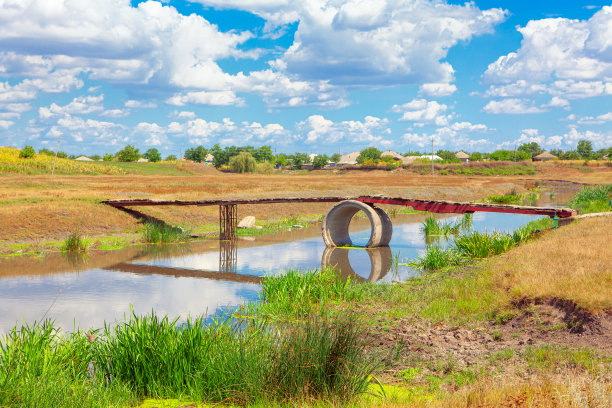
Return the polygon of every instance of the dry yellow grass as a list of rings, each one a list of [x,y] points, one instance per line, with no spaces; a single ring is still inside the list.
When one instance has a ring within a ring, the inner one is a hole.
[[[504,256],[491,261],[488,267],[497,272],[501,290],[509,289],[509,295],[512,300],[543,298],[555,298],[571,300],[581,307],[594,313],[612,309],[612,247],[611,235],[612,227],[612,217],[598,217],[600,218],[583,219],[561,228],[556,232],[549,232],[539,239],[530,242],[515,249]]]

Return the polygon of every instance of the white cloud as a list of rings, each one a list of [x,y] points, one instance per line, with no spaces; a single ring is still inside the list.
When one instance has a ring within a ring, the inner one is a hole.
[[[329,80],[331,84],[341,85],[428,83],[449,83],[452,79],[454,70],[448,62],[440,62],[446,57],[448,49],[460,42],[468,41],[474,36],[493,32],[493,27],[505,19],[505,11],[498,9],[480,10],[472,2],[461,5],[451,5],[438,1],[414,0],[381,0],[377,1],[359,0],[340,1],[330,0],[290,0],[284,1],[266,0],[256,1],[234,0],[193,0],[204,4],[225,8],[234,7],[257,14],[267,20],[267,28],[271,30],[288,23],[299,22],[293,45],[278,60],[275,67],[289,74],[297,74],[300,78],[308,80]]]
[[[599,115],[595,117],[591,116],[581,117],[583,118],[578,119],[577,123],[580,124],[594,124],[598,125],[603,124],[608,122],[612,122],[612,112],[607,112],[609,113]]]
[[[570,104],[568,100],[557,96],[553,96],[550,101],[546,104],[542,105],[543,108],[554,107],[560,107],[564,109],[569,110],[570,108]]]
[[[190,104],[194,104],[216,106],[224,106],[235,105],[240,106],[244,105],[244,101],[241,97],[239,99],[233,91],[218,91],[214,92],[200,91],[198,92],[189,92],[182,94],[176,94],[166,100],[166,103],[177,106],[182,106]]]
[[[400,120],[405,121],[428,122],[434,122],[436,125],[441,126],[446,125],[451,117],[451,115],[445,115],[444,113],[448,109],[447,105],[439,103],[435,101],[429,101],[425,99],[413,99],[413,100],[402,105],[395,105],[391,108],[393,112],[402,113]]]
[[[541,108],[536,107],[533,103],[525,99],[510,98],[499,101],[491,101],[483,107],[482,111],[487,113],[496,114],[526,114],[544,112]]]
[[[386,142],[385,137],[389,135],[391,131],[387,126],[389,120],[370,116],[366,116],[363,121],[346,121],[334,122],[325,118],[320,115],[312,115],[305,120],[297,123],[296,128],[298,132],[302,132],[306,134],[304,142],[310,144],[323,142],[327,145],[343,142],[362,145],[373,144]]]
[[[490,86],[488,90],[484,94],[485,97],[511,97],[544,93],[546,90],[546,86],[542,84],[528,82],[527,80],[520,79],[515,82],[507,85],[495,86]]]
[[[455,85],[446,83],[427,83],[422,85],[419,89],[419,95],[424,96],[435,97],[448,96],[456,92],[457,88]]]
[[[602,81],[583,81],[565,80],[563,81],[555,81],[550,87],[549,92],[553,95],[559,95],[571,99],[577,99],[588,98],[607,94],[607,84]]]
[[[0,129],[2,129],[6,130],[10,127],[15,124],[15,122],[6,120],[0,120]]]
[[[94,10],[88,2],[65,0],[6,0],[0,10],[0,73],[12,76],[32,76],[33,85],[47,92],[60,92],[82,86],[82,81],[76,77],[80,72],[90,78],[123,83],[145,84],[150,82],[181,87],[224,87],[228,77],[214,61],[230,57],[253,57],[239,50],[238,46],[251,37],[251,33],[232,31],[223,33],[203,18],[194,14],[183,16],[174,8],[155,1],[141,2],[136,8],[127,0],[98,0]]]
[[[529,21],[526,26],[517,28],[523,36],[520,49],[503,56],[489,66],[483,76],[485,81],[492,84],[485,96],[498,97],[521,96],[545,92],[568,99],[585,98],[605,94],[612,71],[612,6],[605,6],[587,20],[574,20],[563,18],[553,18]]]
[[[133,100],[129,100],[125,102],[125,107],[132,108],[155,108],[158,106],[153,102],[149,102]]]
[[[104,108],[103,104],[104,96],[103,94],[95,96],[91,95],[76,97],[68,104],[64,106],[60,106],[53,102],[48,108],[44,107],[39,107],[39,117],[42,119],[47,119],[53,116],[71,115],[78,114],[88,114],[96,112],[102,112]]]

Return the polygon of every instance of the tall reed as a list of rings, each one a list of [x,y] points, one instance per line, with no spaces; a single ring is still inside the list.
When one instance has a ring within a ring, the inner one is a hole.
[[[581,190],[568,202],[568,206],[578,210],[583,214],[587,213],[611,211],[612,189],[612,184],[606,184],[608,185],[590,186],[586,186]]]
[[[82,236],[80,232],[77,231],[70,234],[64,241],[61,247],[62,250],[68,252],[72,252],[85,251],[87,248],[87,242]]]
[[[144,224],[143,241],[147,243],[153,243],[157,244],[161,243],[182,242],[186,241],[190,239],[190,234],[177,227],[173,227],[164,223],[152,222],[148,222]]]

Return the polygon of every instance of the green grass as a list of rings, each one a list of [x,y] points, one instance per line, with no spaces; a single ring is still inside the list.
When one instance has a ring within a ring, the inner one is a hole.
[[[219,316],[213,319],[189,318],[183,323],[153,314],[137,317],[134,313],[124,322],[106,324],[103,330],[62,332],[50,320],[39,324],[16,326],[0,343],[0,406],[10,405],[51,407],[78,406],[124,406],[148,398],[178,399],[199,402],[243,405],[277,403],[294,403],[298,401],[325,401],[332,404],[347,402],[371,389],[372,376],[378,365],[378,360],[366,351],[361,320],[351,313],[326,314],[317,309],[316,305],[326,305],[338,300],[361,299],[369,293],[350,281],[342,282],[335,270],[310,271],[302,278],[295,270],[282,277],[266,278],[261,303],[248,305],[232,316]],[[290,306],[291,301],[308,305],[297,315]],[[283,318],[269,319],[271,310],[276,316]],[[88,341],[87,335],[98,335],[92,341]]]
[[[146,398],[187,398],[194,401],[241,405],[257,403],[309,400],[348,401],[368,390],[377,362],[365,352],[361,326],[353,316],[339,316],[331,319],[314,315],[298,322],[272,324],[260,319],[244,321],[219,319],[207,324],[202,317],[188,320],[183,323],[153,314],[140,317],[133,315],[125,322],[105,326],[103,333],[90,342],[86,335],[100,332],[77,332],[61,333],[50,320],[30,326],[15,327],[0,343],[0,406],[14,405],[47,407],[132,405],[134,401]]]
[[[512,233],[501,233],[495,232],[491,233],[471,231],[458,236],[454,239],[453,246],[448,249],[444,249],[434,246],[430,246],[424,255],[416,259],[409,262],[409,266],[429,270],[435,270],[450,267],[464,265],[468,263],[470,259],[482,259],[500,254],[509,250],[514,246],[533,238],[542,230],[554,227],[554,222],[549,218],[543,218],[531,222],[517,229]]]
[[[143,241],[147,243],[152,243],[156,244],[178,242],[184,242],[190,240],[190,234],[176,227],[165,224],[153,222],[148,222],[144,224],[144,229],[142,237]]]
[[[612,210],[610,202],[612,199],[612,184],[607,185],[591,186],[586,186],[574,196],[574,198],[568,202],[568,206],[579,211],[581,214],[610,211]]]
[[[459,234],[461,231],[470,229],[472,225],[472,214],[466,212],[461,219],[456,222],[443,222],[439,221],[432,215],[427,216],[421,226],[421,230],[424,234],[427,245],[433,244],[443,238],[446,238],[450,236]]]
[[[320,270],[301,271],[292,269],[279,276],[266,277],[262,285],[261,304],[255,306],[258,312],[269,317],[280,318],[297,318],[316,313],[325,314],[327,310],[325,306],[334,303],[353,301],[359,301],[386,290],[385,285],[371,285],[359,284],[349,279],[343,280],[336,270],[330,267]]]
[[[149,163],[127,162],[94,162],[92,164],[106,168],[116,168],[125,173],[145,175],[153,175],[184,176],[190,174],[190,173],[180,170],[176,165],[176,163]]]
[[[68,252],[74,252],[85,251],[88,245],[86,240],[82,237],[81,233],[77,231],[70,234],[64,241],[61,247],[62,250]]]

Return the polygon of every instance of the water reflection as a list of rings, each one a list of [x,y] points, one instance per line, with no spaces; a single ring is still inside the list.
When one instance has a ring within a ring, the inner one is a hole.
[[[216,240],[197,241],[186,245],[155,245],[132,247],[124,250],[107,252],[90,251],[86,260],[66,258],[60,254],[51,254],[41,258],[27,257],[0,260],[0,333],[8,331],[18,321],[31,323],[44,317],[55,319],[58,326],[69,329],[75,325],[82,328],[101,327],[104,323],[123,319],[132,306],[138,315],[153,311],[173,317],[211,313],[258,299],[261,288],[259,284],[263,276],[278,275],[291,268],[305,270],[317,269],[326,265],[337,265],[344,276],[357,281],[379,282],[402,281],[418,272],[392,261],[394,257],[401,264],[424,253],[427,245],[420,228],[425,216],[411,215],[393,218],[394,232],[390,247],[366,249],[325,248],[321,238],[319,225],[265,237],[220,242]],[[477,231],[510,231],[537,217],[520,215],[476,213],[473,218],[473,229]],[[368,241],[370,227],[368,220],[356,220],[351,226],[351,237],[354,242]],[[444,215],[445,222],[457,222],[461,216]]]
[[[386,276],[391,269],[393,257],[391,249],[387,247],[368,248],[358,249],[339,248],[325,248],[321,262],[322,267],[335,267],[341,271],[343,279],[349,278],[360,282],[377,282]],[[349,257],[350,251],[362,251],[366,253],[369,259],[369,274],[366,278],[355,272],[351,264]]]

